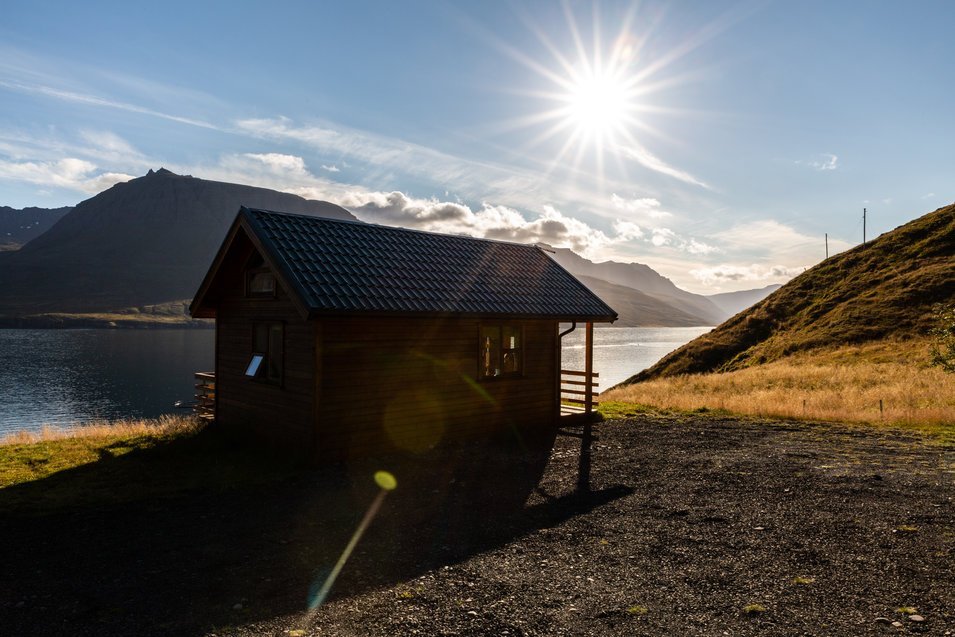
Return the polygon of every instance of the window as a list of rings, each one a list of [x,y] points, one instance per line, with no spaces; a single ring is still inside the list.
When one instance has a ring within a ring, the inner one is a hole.
[[[246,296],[252,298],[274,298],[276,294],[276,283],[274,275],[266,269],[256,269],[246,271]]]
[[[522,331],[521,326],[506,324],[504,325],[482,325],[480,329],[479,341],[480,351],[479,365],[481,378],[487,379],[508,376],[519,376],[523,373],[522,338]]]
[[[284,364],[284,327],[282,323],[254,323],[253,328],[253,342],[251,358],[246,370],[245,376],[274,383],[282,383]]]

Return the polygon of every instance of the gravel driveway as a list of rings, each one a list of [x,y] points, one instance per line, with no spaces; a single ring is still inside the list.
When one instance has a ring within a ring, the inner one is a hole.
[[[586,490],[580,490],[580,438],[558,435],[548,458],[523,450],[468,449],[450,465],[406,468],[339,577],[330,600],[310,615],[304,611],[378,491],[368,476],[375,463],[336,472],[307,472],[294,478],[227,493],[194,493],[118,507],[44,514],[18,513],[0,516],[5,571],[0,576],[0,621],[4,634],[135,635],[824,635],[955,634],[955,449],[911,432],[721,417],[645,414],[596,425]],[[502,468],[514,465],[512,453],[524,454],[519,475]]]

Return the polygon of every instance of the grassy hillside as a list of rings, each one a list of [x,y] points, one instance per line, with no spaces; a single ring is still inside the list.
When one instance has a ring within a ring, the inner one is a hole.
[[[929,342],[925,338],[900,341],[889,339],[859,345],[817,349],[799,353],[765,364],[718,374],[695,374],[661,378],[617,387],[601,395],[601,411],[613,415],[622,408],[625,414],[639,406],[682,411],[724,411],[760,417],[912,427],[955,443],[955,375],[928,364]]]
[[[807,350],[860,344],[889,338],[903,340],[926,335],[933,324],[932,305],[955,300],[955,205],[950,205],[923,216],[856,248],[834,256],[801,274],[761,302],[672,353],[650,368],[627,380],[624,384],[683,374],[732,371],[777,360],[789,355]]]

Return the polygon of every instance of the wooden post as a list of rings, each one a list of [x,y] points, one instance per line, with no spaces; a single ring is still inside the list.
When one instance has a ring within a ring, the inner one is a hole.
[[[591,449],[593,440],[592,427],[593,395],[593,323],[587,321],[585,335],[585,377],[584,420],[581,438],[581,450],[579,462],[577,492],[582,494],[590,492]]]
[[[585,414],[590,414],[593,409],[593,322],[587,322],[586,326],[585,347],[585,410]]]

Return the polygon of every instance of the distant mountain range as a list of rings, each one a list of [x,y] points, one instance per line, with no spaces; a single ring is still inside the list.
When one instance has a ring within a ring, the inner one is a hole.
[[[240,206],[247,206],[356,221],[352,213],[337,205],[262,188],[200,179],[160,169],[111,188],[71,208],[49,210],[0,208],[0,244],[5,239],[9,249],[0,253],[0,318],[56,313],[102,313],[188,301],[196,291]],[[616,326],[686,326],[717,325],[748,303],[755,302],[773,290],[769,288],[707,297],[684,291],[646,265],[637,263],[591,262],[566,249],[544,247],[556,261],[579,278],[620,314]]]
[[[726,314],[727,318],[732,316],[750,307],[768,296],[773,292],[782,287],[780,284],[774,284],[758,289],[757,289],[707,295],[707,298]]]
[[[15,250],[48,230],[72,209],[72,207],[66,207],[51,209],[32,207],[17,209],[5,206],[0,206],[0,250]]]
[[[798,276],[760,302],[665,357],[655,365],[631,378],[625,384],[674,375],[730,371],[771,362],[797,352],[878,341],[896,342],[907,339],[925,338],[935,325],[934,304],[955,302],[955,208],[954,204],[936,210],[864,244],[829,258]]]
[[[573,274],[597,279],[616,286],[615,294],[619,299],[620,287],[633,289],[657,301],[659,313],[672,314],[674,322],[661,323],[663,325],[686,325],[685,318],[691,317],[692,325],[716,325],[727,317],[726,313],[706,297],[683,290],[645,264],[635,263],[621,263],[612,261],[594,263],[567,249],[557,249],[543,246],[557,262]],[[625,314],[607,299],[603,299],[618,311],[620,318],[615,325],[626,326],[656,325],[640,314]],[[646,303],[646,299],[634,297],[633,301],[638,307]],[[594,293],[601,294],[595,288]]]

